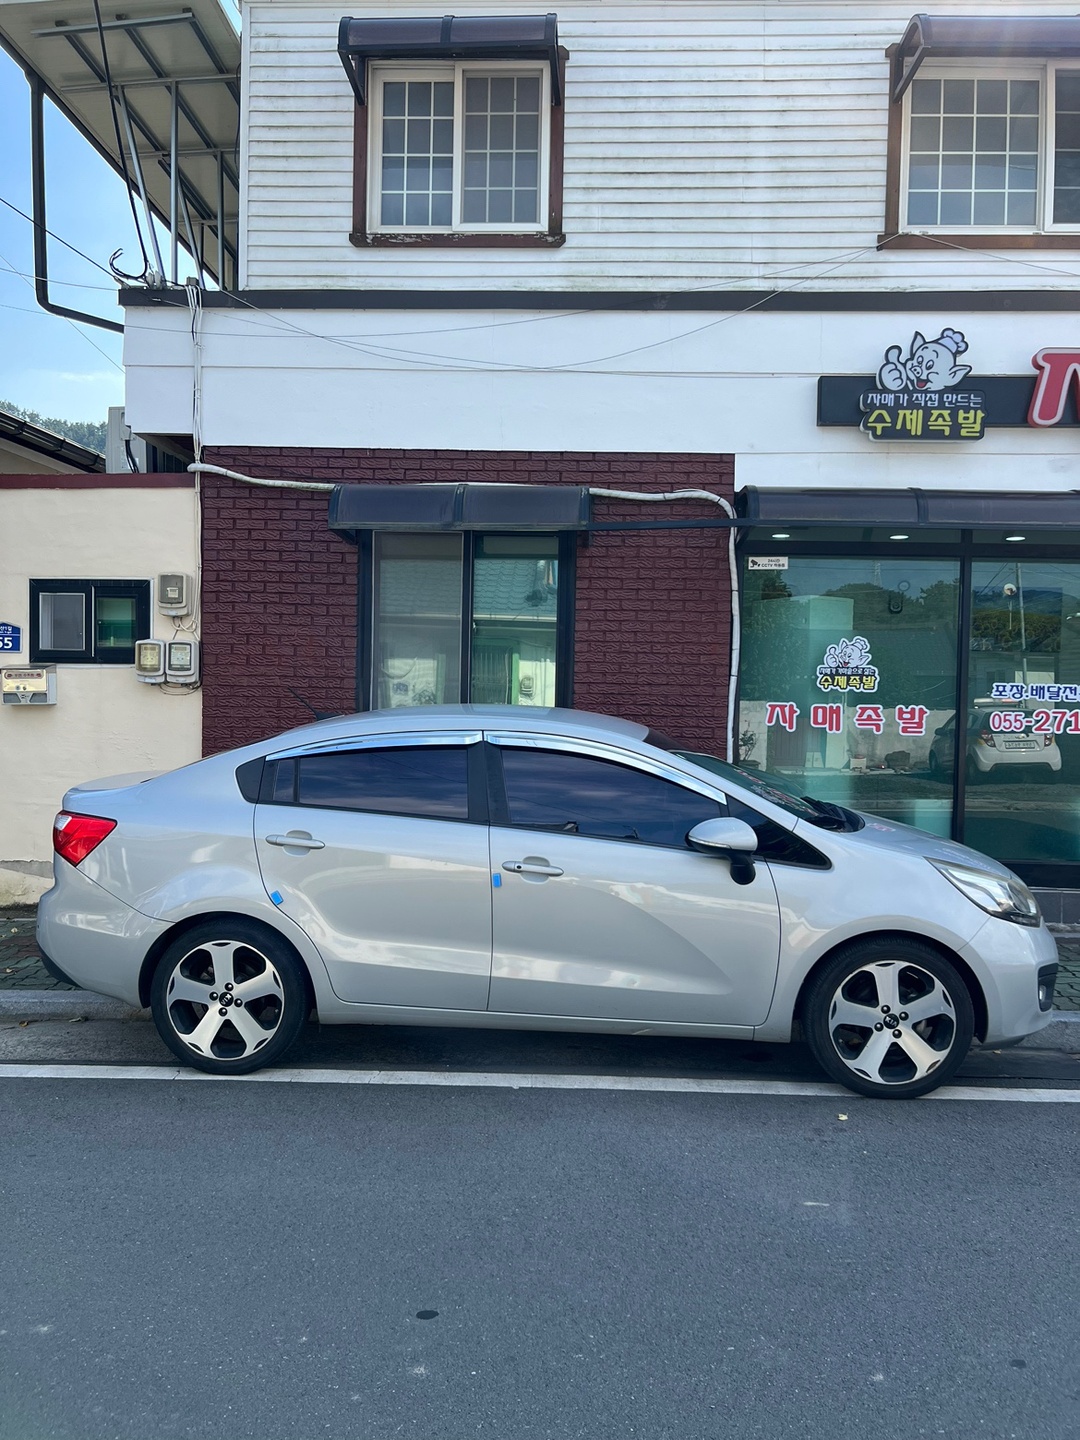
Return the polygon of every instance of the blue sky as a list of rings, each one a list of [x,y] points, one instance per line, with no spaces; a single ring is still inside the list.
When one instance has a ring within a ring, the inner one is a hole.
[[[45,415],[78,420],[104,421],[108,406],[122,403],[121,336],[47,314],[38,308],[30,282],[11,272],[11,267],[29,277],[33,271],[32,225],[0,204],[0,397]],[[46,101],[47,218],[49,227],[105,267],[112,250],[124,247],[118,265],[136,272],[142,264],[122,180],[60,114]],[[0,50],[0,196],[30,214],[29,92],[22,71]],[[52,300],[122,322],[123,312],[116,306],[116,283],[53,240],[49,241],[49,260]]]

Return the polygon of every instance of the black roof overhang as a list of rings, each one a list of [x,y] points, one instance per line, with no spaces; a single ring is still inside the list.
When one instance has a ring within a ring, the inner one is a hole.
[[[951,491],[930,491],[918,489],[794,490],[748,487],[739,493],[739,510],[749,525],[778,523],[806,525],[900,526],[979,530],[1018,526],[1052,529],[1080,527],[1080,494],[1069,492],[1028,494]]]
[[[553,104],[562,104],[556,13],[543,15],[362,18],[343,17],[339,23],[338,53],[359,104],[366,105],[366,62],[371,59],[536,59],[545,60],[550,66]]]
[[[933,16],[918,14],[913,16],[892,55],[891,91],[894,102],[900,99],[926,58],[988,58],[1001,57],[1042,59],[1080,56],[1080,16],[1024,17]]]
[[[478,483],[454,484],[380,485],[347,484],[336,486],[331,495],[328,518],[330,529],[346,533],[361,530],[433,531],[492,530],[527,531],[583,530],[590,520],[589,488],[580,486],[506,485]]]

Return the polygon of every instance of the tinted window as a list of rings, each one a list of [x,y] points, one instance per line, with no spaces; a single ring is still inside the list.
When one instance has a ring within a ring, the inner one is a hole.
[[[502,755],[510,824],[613,839],[635,840],[654,845],[684,846],[688,831],[701,821],[725,814],[722,804],[670,782],[616,763],[557,751],[504,749]]]
[[[413,748],[362,749],[305,756],[299,759],[297,799],[299,804],[466,821],[468,814],[467,757],[465,747],[425,746]]]

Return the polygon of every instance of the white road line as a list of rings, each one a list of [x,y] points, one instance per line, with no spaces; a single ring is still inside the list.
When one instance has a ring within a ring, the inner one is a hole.
[[[0,1064],[0,1079],[146,1080],[189,1081],[208,1083],[274,1083],[527,1089],[547,1089],[799,1097],[853,1098],[852,1093],[840,1086],[826,1083],[725,1079],[462,1072],[278,1068],[265,1070],[249,1076],[216,1077],[185,1067],[123,1065],[31,1064]],[[944,1087],[924,1098],[935,1100],[998,1101],[1080,1104],[1080,1090],[986,1088],[960,1085]]]

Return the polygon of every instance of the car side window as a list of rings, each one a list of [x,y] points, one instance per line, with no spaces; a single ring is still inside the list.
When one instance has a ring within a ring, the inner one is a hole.
[[[406,746],[325,752],[301,756],[294,761],[280,762],[271,784],[273,802],[416,817],[466,821],[469,817],[468,760],[465,746]]]
[[[517,749],[500,747],[509,822],[510,826],[684,848],[688,831],[702,821],[727,814],[725,807],[717,801],[669,781],[619,763],[578,754],[542,749]]]

